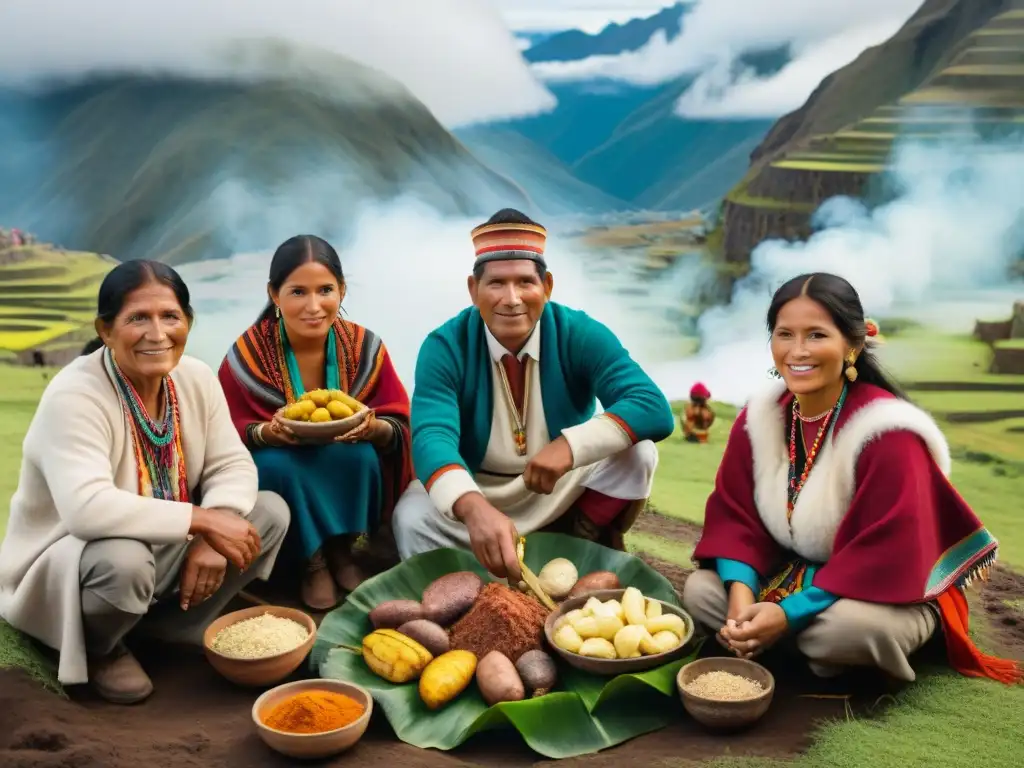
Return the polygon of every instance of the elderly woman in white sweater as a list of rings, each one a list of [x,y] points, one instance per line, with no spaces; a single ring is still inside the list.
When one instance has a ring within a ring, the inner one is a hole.
[[[104,346],[74,361],[54,377],[44,393],[26,436],[18,488],[12,500],[7,535],[0,547],[0,615],[15,627],[60,652],[58,679],[65,684],[89,683],[106,700],[124,704],[140,701],[152,692],[152,682],[123,642],[138,623],[169,642],[198,642],[204,629],[251,579],[268,577],[289,524],[288,508],[278,495],[258,492],[257,468],[234,428],[217,378],[205,364],[183,355],[193,316],[187,287],[174,270],[158,262],[129,261],[111,271],[100,286],[96,327]]]

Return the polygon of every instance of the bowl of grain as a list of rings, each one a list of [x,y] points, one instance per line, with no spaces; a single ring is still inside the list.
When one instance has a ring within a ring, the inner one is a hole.
[[[234,683],[247,686],[265,686],[280,682],[298,668],[312,648],[316,635],[316,625],[310,616],[296,609],[273,606],[257,606],[226,614],[210,624],[204,632],[203,645],[207,659],[220,674]]]
[[[264,692],[253,705],[252,718],[261,739],[274,751],[290,757],[302,759],[319,759],[338,754],[350,748],[359,741],[367,729],[373,709],[373,699],[368,690],[353,683],[330,679],[309,679],[284,684]]]
[[[767,712],[774,695],[774,678],[766,668],[752,661],[728,657],[699,659],[682,667],[677,676],[677,687],[684,707],[699,723],[716,730],[733,730],[752,725]]]

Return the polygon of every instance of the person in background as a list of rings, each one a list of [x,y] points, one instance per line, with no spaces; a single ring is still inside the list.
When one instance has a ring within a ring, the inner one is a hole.
[[[473,305],[429,334],[418,355],[412,404],[413,458],[417,477],[400,500],[395,512],[395,535],[402,558],[440,547],[470,548],[481,564],[497,577],[520,578],[516,538],[541,529],[575,534],[617,548],[649,496],[658,459],[656,443],[673,432],[673,414],[666,398],[608,328],[582,312],[550,301],[554,281],[544,257],[547,230],[518,211],[505,209],[471,232],[477,257],[467,285]],[[605,411],[595,416],[598,399]]]
[[[292,529],[284,550],[288,564],[298,563],[303,574],[300,591],[303,603],[316,610],[327,610],[339,603],[339,589],[353,591],[365,577],[353,556],[353,546],[360,534],[388,534],[395,502],[411,480],[408,396],[382,340],[373,332],[339,316],[347,288],[339,257],[331,244],[316,236],[295,236],[281,244],[272,258],[268,286],[269,302],[256,322],[239,337],[220,367],[219,375],[237,430],[251,450],[259,471],[260,488],[280,493],[291,509]],[[278,410],[313,389],[340,389],[366,405],[364,421],[340,439],[323,442],[297,438],[276,415]]]
[[[711,395],[705,384],[697,383],[690,390],[690,402],[685,408],[680,420],[685,441],[693,443],[707,443],[710,428],[715,418],[714,412],[708,404]]]
[[[951,665],[963,674],[1016,683],[1023,678],[1018,664],[980,653],[968,635],[968,607],[963,588],[992,568],[998,544],[949,482],[951,459],[948,444],[933,419],[908,401],[879,367],[870,346],[878,325],[866,320],[858,294],[844,278],[817,272],[796,277],[777,289],[766,317],[779,383],[752,397],[734,423],[705,513],[704,530],[693,555],[700,567],[687,580],[682,598],[688,611],[738,656],[752,657],[791,637],[815,674],[828,678],[852,667],[874,667],[903,682],[916,679],[909,659],[941,626]]]
[[[211,369],[183,353],[193,318],[188,289],[174,269],[155,261],[128,261],[114,268],[100,285],[96,326],[103,346],[63,368],[45,389],[24,441],[24,454],[5,538],[0,546],[0,616],[16,628],[59,651],[58,679],[65,684],[90,683],[101,697],[124,705],[145,699],[153,690],[151,681],[124,643],[136,625],[168,642],[199,643],[206,627],[250,580],[269,576],[288,526],[288,510],[279,495],[257,492],[257,470],[234,430],[222,391]]]

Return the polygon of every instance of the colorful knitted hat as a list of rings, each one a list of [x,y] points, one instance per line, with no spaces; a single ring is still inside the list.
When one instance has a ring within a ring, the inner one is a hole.
[[[536,262],[546,269],[544,255],[546,240],[546,230],[542,225],[519,223],[497,223],[481,225],[473,229],[471,233],[476,255],[475,266],[492,261],[527,259]]]

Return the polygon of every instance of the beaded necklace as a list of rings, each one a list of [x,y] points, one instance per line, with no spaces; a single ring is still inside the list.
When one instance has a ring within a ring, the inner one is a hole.
[[[797,470],[797,433],[801,418],[798,402],[794,396],[792,406],[792,419],[789,440],[789,462],[787,512],[787,520],[791,520],[798,497],[813,467],[818,454],[825,441],[830,439],[847,394],[847,388],[845,384],[836,404],[820,418],[822,423],[818,429],[813,444],[807,452],[803,468],[798,477]]]
[[[106,368],[112,375],[125,417],[130,429],[137,468],[140,495],[164,500],[187,501],[191,498],[188,490],[187,473],[181,441],[179,404],[174,384],[169,376],[164,378],[162,387],[165,409],[163,420],[159,425],[151,419],[136,390],[118,366],[109,347],[105,353]]]

